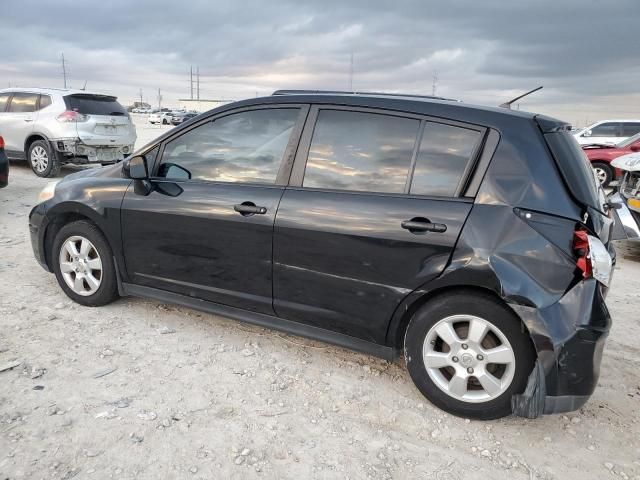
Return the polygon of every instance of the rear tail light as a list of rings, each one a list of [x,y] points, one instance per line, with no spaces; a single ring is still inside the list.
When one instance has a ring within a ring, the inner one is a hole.
[[[4,149],[5,145],[5,142],[2,136],[0,136],[0,149]]]
[[[613,266],[611,255],[603,243],[596,237],[589,235],[586,230],[579,229],[574,232],[573,250],[577,257],[576,266],[582,273],[582,278],[594,278],[605,286],[609,286],[612,274]]]
[[[55,118],[59,121],[63,123],[78,122],[85,122],[88,120],[88,116],[72,110],[67,110],[62,113]]]

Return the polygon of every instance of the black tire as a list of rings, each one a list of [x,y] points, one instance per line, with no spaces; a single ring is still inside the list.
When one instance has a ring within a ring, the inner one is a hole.
[[[602,162],[592,162],[592,166],[594,170],[602,172],[604,178],[600,180],[601,184],[604,188],[608,187],[609,183],[613,180],[614,174],[613,170],[609,164]]]
[[[37,176],[45,178],[53,177],[57,176],[60,170],[61,166],[57,153],[51,147],[48,141],[42,140],[35,140],[29,147],[26,153],[29,164],[32,170]],[[41,161],[43,151],[46,156],[46,167]]]
[[[164,118],[162,122],[164,126],[165,125],[168,125],[169,123],[169,121],[165,119]]]
[[[112,250],[101,231],[93,223],[84,220],[80,220],[64,225],[56,235],[52,244],[51,261],[57,281],[67,296],[79,304],[87,306],[100,306],[110,303],[118,298],[116,272],[114,267]],[[101,282],[99,287],[92,295],[84,296],[76,293],[67,285],[62,273],[59,259],[60,251],[67,239],[74,236],[80,236],[86,238],[92,243],[99,255],[102,262]]]
[[[499,418],[512,414],[511,397],[524,391],[530,373],[534,365],[536,354],[527,331],[521,326],[521,322],[513,312],[489,295],[475,292],[457,292],[441,295],[428,302],[417,311],[411,319],[406,331],[404,344],[406,364],[411,377],[416,386],[427,399],[441,409],[459,417],[487,420]],[[471,315],[479,317],[488,322],[505,336],[511,345],[515,358],[514,376],[509,386],[498,397],[479,403],[472,403],[452,397],[435,384],[427,372],[422,351],[426,336],[432,327],[441,320],[452,315]]]

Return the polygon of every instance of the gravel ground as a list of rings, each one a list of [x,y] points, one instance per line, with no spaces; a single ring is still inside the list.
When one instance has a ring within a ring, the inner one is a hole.
[[[599,386],[591,400],[578,412],[529,420],[513,417],[487,423],[455,418],[431,406],[413,386],[402,365],[191,310],[128,297],[96,310],[72,303],[58,287],[53,276],[44,272],[32,257],[26,218],[46,180],[36,178],[24,164],[12,163],[10,186],[0,192],[0,369],[18,365],[0,372],[0,479],[140,478],[149,479],[339,478],[524,479],[609,478],[640,479],[640,339],[639,311],[640,246],[618,244],[620,259],[608,301],[615,321],[604,355]],[[139,125],[141,144],[168,128]]]

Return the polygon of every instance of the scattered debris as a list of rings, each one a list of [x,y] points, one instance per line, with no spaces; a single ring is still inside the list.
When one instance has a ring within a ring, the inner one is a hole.
[[[95,379],[103,377],[112,373],[116,371],[118,367],[109,367],[109,368],[96,372],[93,376]]]
[[[176,332],[176,330],[172,328],[165,326],[159,330],[160,335],[161,334],[172,334]]]
[[[3,365],[0,365],[0,372],[2,372],[10,370],[20,365],[21,365],[22,362],[18,361],[13,361]]]
[[[143,410],[138,413],[137,417],[142,420],[148,421],[150,420],[154,420],[157,418],[157,414],[155,413],[156,412]]]

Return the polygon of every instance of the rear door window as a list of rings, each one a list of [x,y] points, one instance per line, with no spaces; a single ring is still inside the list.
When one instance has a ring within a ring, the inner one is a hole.
[[[104,95],[74,94],[63,97],[68,110],[75,111],[82,114],[91,115],[114,116],[126,116],[128,111],[118,102],[116,97]]]
[[[0,95],[0,112],[4,112],[6,108],[10,94],[8,93],[3,93],[1,94]]]
[[[421,141],[411,183],[410,194],[441,196],[454,196],[463,178],[468,165],[477,149],[481,140],[482,135],[479,131],[443,124],[427,122]]]
[[[420,124],[419,120],[375,113],[334,110],[320,110],[311,141],[303,182],[303,187],[372,192],[400,193],[404,191]]]
[[[636,123],[626,122],[622,124],[622,136],[627,137],[629,137],[635,135],[640,132],[640,123]]]
[[[620,136],[620,123],[607,122],[599,125],[591,129],[591,137],[616,137]]]
[[[37,108],[37,104],[39,95],[30,93],[20,92],[14,93],[9,106],[9,112],[18,113],[35,112]]]
[[[41,95],[40,97],[40,101],[39,108],[40,110],[45,108],[51,105],[52,101],[50,96],[48,95]]]

